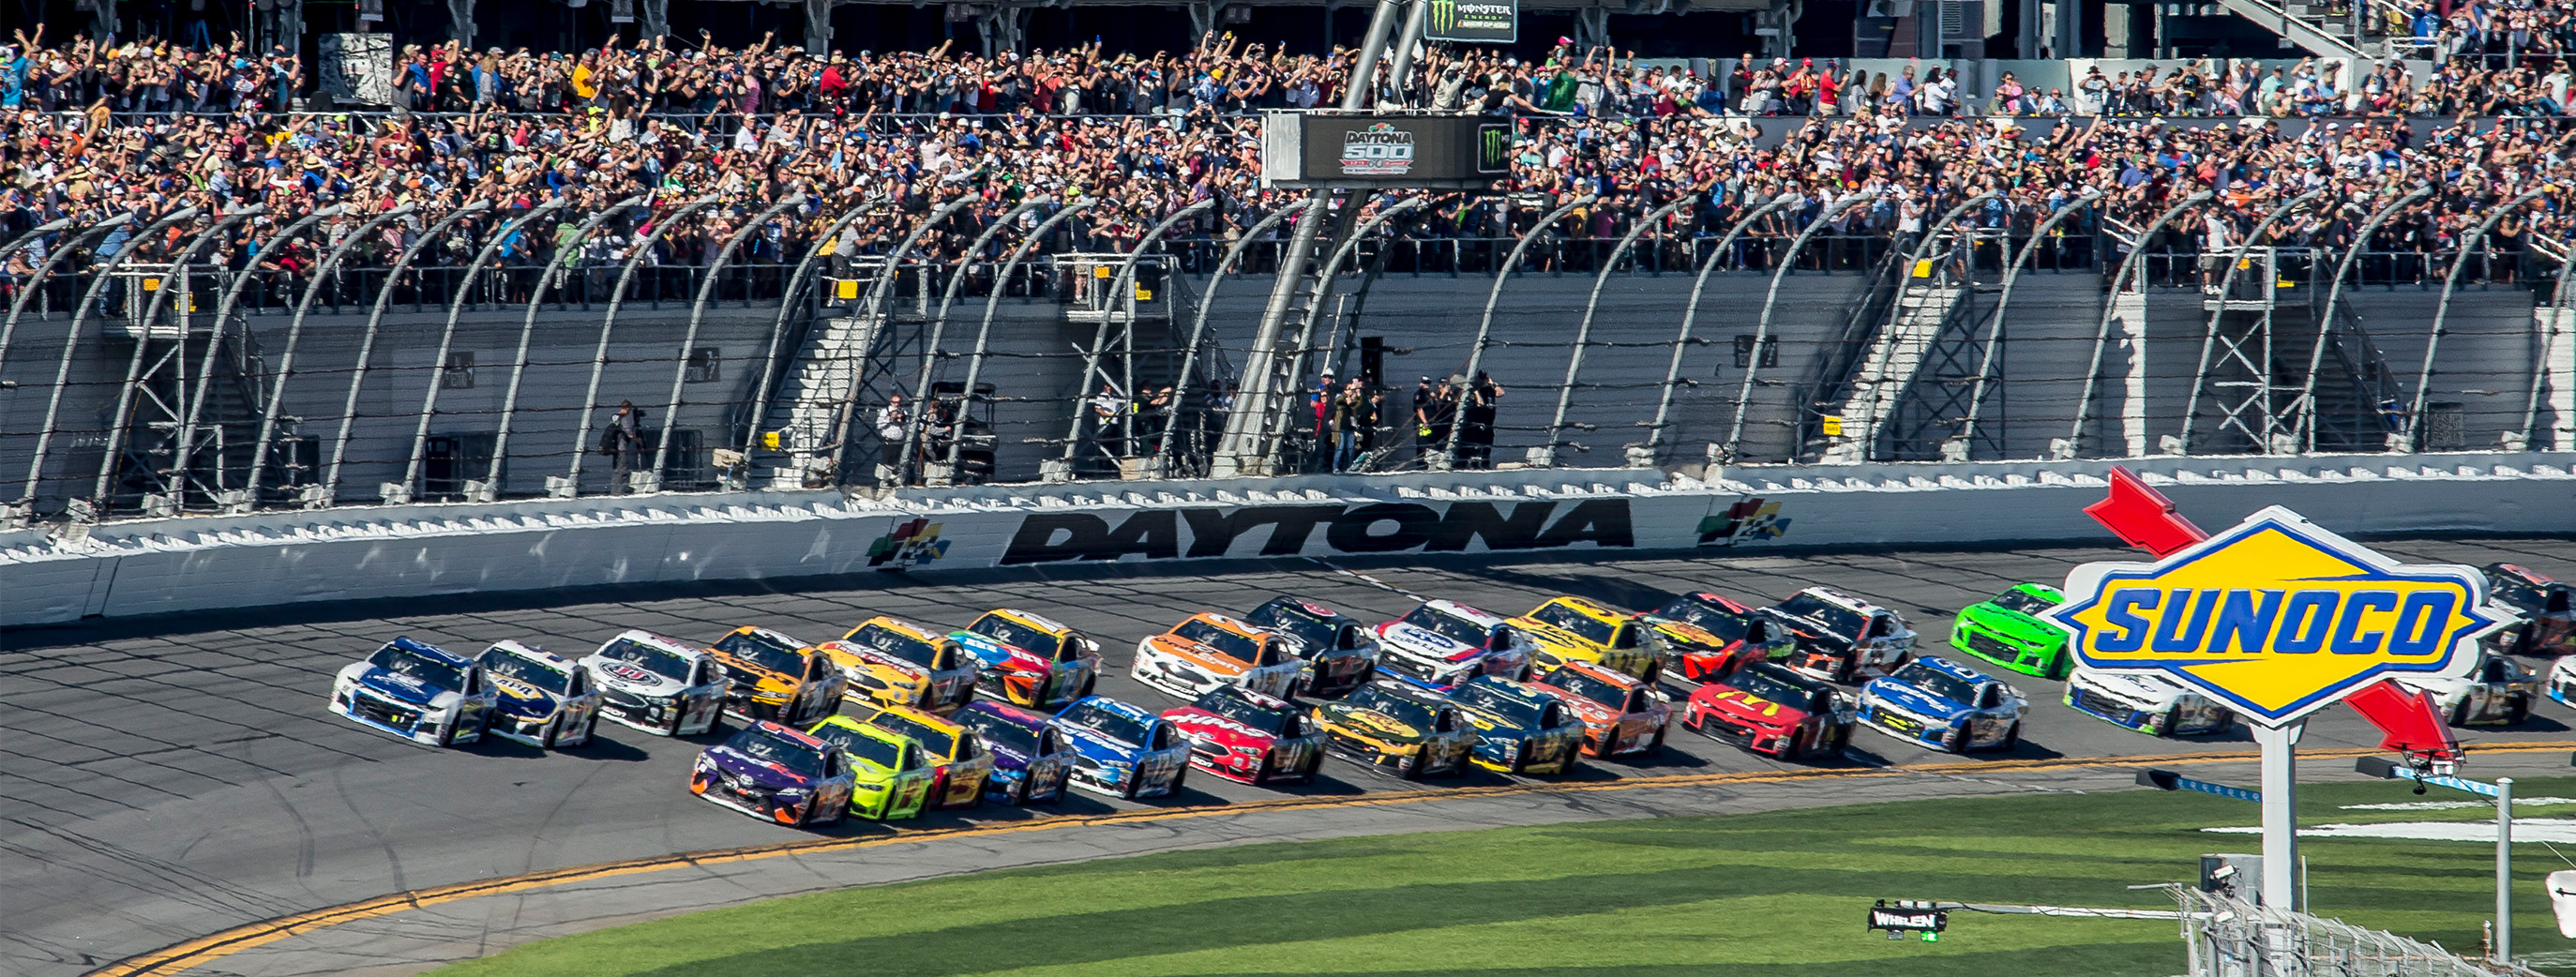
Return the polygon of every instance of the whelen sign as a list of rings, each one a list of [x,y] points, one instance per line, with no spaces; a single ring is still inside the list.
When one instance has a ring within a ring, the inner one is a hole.
[[[1263,170],[1265,185],[1295,188],[1313,187],[1481,189],[1510,172],[1512,129],[1510,121],[1470,115],[1388,114],[1284,111],[1265,114]]]

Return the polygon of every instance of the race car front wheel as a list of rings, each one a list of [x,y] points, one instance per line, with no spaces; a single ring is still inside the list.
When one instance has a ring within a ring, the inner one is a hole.
[[[1658,726],[1653,736],[1643,752],[1648,756],[1658,756],[1664,748],[1668,726]]]
[[[1999,750],[2008,751],[2016,749],[2020,742],[2021,732],[2021,725],[2018,721],[2009,726],[2007,732],[1999,745]]]
[[[1267,783],[1274,775],[1273,763],[1270,755],[1265,753],[1260,763],[1251,777],[1251,783],[1257,786]]]

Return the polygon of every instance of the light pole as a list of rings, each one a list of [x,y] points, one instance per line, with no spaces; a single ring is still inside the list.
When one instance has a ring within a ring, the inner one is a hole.
[[[2495,880],[2493,930],[2493,958],[2500,963],[2511,965],[2511,864],[2513,780],[2508,777],[2489,783],[2446,774],[2428,773],[2378,757],[2363,757],[2356,760],[2356,770],[2365,775],[2388,779],[2410,780],[2420,785],[2445,787],[2494,799],[2496,806]]]

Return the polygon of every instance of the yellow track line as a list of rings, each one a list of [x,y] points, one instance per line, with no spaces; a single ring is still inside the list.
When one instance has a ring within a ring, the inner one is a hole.
[[[1074,827],[1167,822],[1230,814],[1397,805],[1440,799],[1604,792],[1713,785],[1873,779],[1910,775],[1946,775],[2143,764],[2178,765],[2256,761],[2254,753],[2241,751],[2205,753],[1947,763],[1922,766],[1660,775],[1587,783],[1534,782],[1478,787],[1388,792],[1348,797],[1299,797],[1177,809],[1149,809],[1084,816],[1042,817],[1000,824],[915,831],[861,838],[817,839],[599,863],[408,891],[264,920],[139,955],[90,972],[86,977],[165,977],[247,950],[324,928],[467,899],[510,894],[608,878],[693,866],[715,865],[953,838],[981,838]],[[2476,748],[2479,755],[2576,750],[2576,742],[2557,741]],[[2368,748],[2304,750],[2301,759],[2330,760],[2379,755],[2386,751]]]

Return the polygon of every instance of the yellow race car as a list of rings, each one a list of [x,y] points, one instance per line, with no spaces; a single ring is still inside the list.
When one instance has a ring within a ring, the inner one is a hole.
[[[851,718],[870,726],[895,733],[920,745],[925,762],[933,765],[932,783],[925,808],[932,810],[976,806],[982,802],[984,789],[995,768],[995,760],[975,730],[935,714],[901,706],[881,709],[853,704]]]
[[[849,681],[841,669],[816,649],[792,637],[766,628],[748,626],[734,629],[708,648],[725,669],[729,682],[725,697],[725,711],[748,720],[772,720],[798,728],[835,711]]]
[[[941,714],[953,712],[971,698],[975,689],[975,663],[955,640],[920,625],[880,615],[851,630],[841,639],[817,647],[849,680],[846,700],[884,706],[910,706]]]
[[[1532,663],[1543,674],[1569,661],[1585,661],[1653,683],[1660,674],[1660,640],[1631,614],[1581,598],[1561,595],[1508,622],[1528,635],[1539,647]]]

